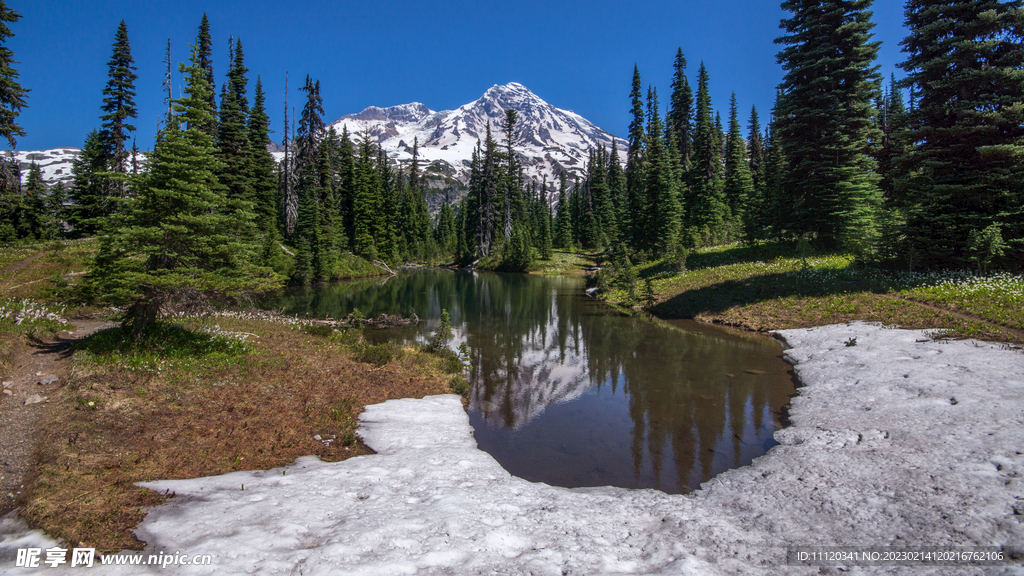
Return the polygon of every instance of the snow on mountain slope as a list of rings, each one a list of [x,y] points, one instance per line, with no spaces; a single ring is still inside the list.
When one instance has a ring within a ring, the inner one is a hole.
[[[422,166],[436,165],[434,171],[449,175],[464,183],[468,182],[472,152],[478,140],[484,140],[487,123],[491,124],[492,135],[499,143],[504,137],[503,124],[506,110],[511,108],[517,111],[520,136],[517,149],[527,179],[540,183],[545,177],[553,189],[559,173],[565,171],[570,180],[577,174],[582,177],[590,150],[602,145],[610,149],[615,141],[623,160],[627,142],[615,137],[574,112],[559,109],[541,99],[523,85],[514,82],[506,85],[496,85],[486,91],[482,97],[451,111],[433,112],[422,104],[415,103],[385,108],[371,107],[357,114],[346,115],[330,124],[340,133],[344,127],[354,139],[367,130],[373,140],[381,145],[391,158],[404,165],[410,161],[414,139],[418,139]]]
[[[42,177],[47,184],[52,185],[62,181],[67,187],[73,178],[71,166],[82,150],[75,148],[67,147],[41,151],[21,151],[13,152],[14,158],[20,163],[22,182],[26,183],[32,161],[40,166]],[[9,152],[3,152],[4,157],[8,157]]]
[[[472,152],[478,140],[483,141],[489,121],[494,139],[500,143],[505,135],[502,127],[507,109],[515,109],[518,114],[519,139],[517,149],[527,179],[539,184],[546,178],[551,192],[557,189],[558,175],[564,171],[571,183],[574,176],[583,177],[590,150],[602,146],[610,149],[614,142],[618,146],[620,160],[624,161],[627,142],[610,134],[576,113],[554,107],[537,96],[524,86],[515,82],[491,87],[478,99],[455,110],[436,112],[420,102],[382,108],[371,106],[356,114],[346,115],[330,124],[340,133],[345,127],[354,141],[366,133],[387,152],[389,158],[404,166],[411,162],[413,141],[418,139],[421,167],[425,170],[429,188],[446,189],[443,199],[450,202],[462,193],[455,190],[468,182]],[[21,162],[23,179],[27,178],[29,163],[35,161],[42,167],[44,180],[51,185],[58,181],[70,184],[72,162],[81,151],[75,148],[60,148],[52,150],[14,152],[15,157]],[[432,194],[431,210],[439,209],[439,195]],[[278,162],[283,159],[284,153],[275,151],[271,153]]]

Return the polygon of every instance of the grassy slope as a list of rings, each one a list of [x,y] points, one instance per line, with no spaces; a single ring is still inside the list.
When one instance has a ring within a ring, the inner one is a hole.
[[[966,272],[918,274],[890,273],[858,267],[850,255],[807,255],[806,259],[793,255],[797,251],[772,245],[745,247],[733,245],[699,251],[689,257],[686,271],[677,274],[667,271],[664,261],[651,262],[638,267],[640,282],[636,293],[643,293],[643,281],[650,277],[657,299],[652,311],[660,316],[690,318],[762,331],[811,326],[854,320],[864,320],[912,328],[943,329],[952,336],[1024,343],[1024,277],[1003,274],[980,278]],[[626,289],[617,286],[605,295],[611,302],[630,303]]]

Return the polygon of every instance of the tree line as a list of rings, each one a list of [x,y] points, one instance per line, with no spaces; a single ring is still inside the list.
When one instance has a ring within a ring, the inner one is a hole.
[[[467,194],[430,219],[416,141],[409,166],[398,167],[368,134],[339,134],[325,126],[319,82],[305,77],[303,110],[290,128],[285,102],[284,160],[276,163],[268,150],[270,122],[260,76],[248,101],[248,75],[241,38],[229,41],[229,69],[217,97],[209,25],[204,13],[188,62],[177,66],[185,81],[184,97],[174,99],[169,39],[166,61],[167,112],[151,154],[140,154],[133,138],[135,68],[123,20],[115,35],[98,130],[90,132],[74,165],[72,189],[45,189],[38,166],[32,166],[25,187],[13,161],[0,165],[0,239],[100,236],[102,248],[87,286],[98,296],[137,302],[142,325],[171,298],[210,293],[231,296],[285,275],[300,283],[334,279],[345,254],[359,255],[384,266],[412,260],[467,263],[482,259],[507,270],[520,270],[557,248],[604,248],[616,255],[637,258],[679,257],[691,248],[735,241],[806,240],[822,247],[917,268],[1019,266],[1024,260],[1024,37],[1024,0],[906,1],[905,78],[884,86],[875,61],[880,43],[872,41],[871,0],[785,1],[778,59],[786,73],[763,132],[757,110],[752,108],[743,131],[734,94],[725,123],[711,102],[708,70],[701,64],[692,90],[682,49],[676,53],[672,86],[663,115],[656,86],[644,88],[635,66],[629,96],[631,118],[626,148],[592,149],[583,179],[527,184],[518,155],[518,119],[515,110],[506,110],[495,139],[490,126],[473,153]],[[11,51],[2,45],[19,16],[0,1],[0,131],[12,146],[24,131],[14,122],[28,91],[19,85]]]

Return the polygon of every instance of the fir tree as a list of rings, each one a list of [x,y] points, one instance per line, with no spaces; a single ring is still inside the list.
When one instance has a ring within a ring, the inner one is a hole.
[[[193,48],[189,65],[180,65],[178,70],[187,74],[183,98],[175,102],[176,119],[158,140],[151,158],[149,175],[130,203],[126,214],[115,217],[101,241],[101,248],[87,280],[88,286],[102,301],[130,304],[122,326],[139,339],[151,322],[171,305],[195,306],[211,300],[230,299],[252,289],[265,288],[273,279],[268,270],[252,268],[253,248],[230,233],[241,225],[233,221],[239,213],[229,209],[226,197],[216,175],[222,168],[211,136],[200,128],[208,125],[210,114],[209,97],[212,91],[200,62],[198,49]]]
[[[668,148],[662,136],[664,129],[658,111],[659,107],[656,88],[648,88],[648,95],[647,162],[646,203],[648,210],[645,220],[645,233],[641,247],[650,251],[657,256],[663,256],[674,250],[677,244],[679,217],[679,207],[675,182],[670,159],[676,152]]]
[[[221,181],[227,188],[229,198],[250,202],[254,201],[254,193],[246,167],[248,152],[248,137],[246,124],[249,110],[246,94],[248,81],[246,77],[247,69],[244,64],[244,57],[242,44],[240,39],[232,46],[229,41],[231,66],[227,74],[228,79],[221,101],[217,138],[217,147],[225,167],[220,176]]]
[[[786,73],[782,85],[783,93],[778,114],[778,137],[789,163],[789,173],[784,184],[793,206],[794,227],[799,234],[814,234],[821,246],[855,248],[872,234],[880,198],[874,161],[869,154],[871,143],[879,139],[873,120],[873,100],[880,87],[880,79],[874,64],[880,43],[871,41],[871,0],[830,0],[814,3],[798,0],[785,0],[781,6],[793,15],[781,22],[786,34],[775,41],[786,46],[777,56]]]
[[[30,165],[28,177],[24,189],[23,212],[18,219],[19,236],[23,238],[42,239],[54,239],[48,234],[51,230],[50,224],[51,220],[46,199],[46,186],[43,180],[40,167],[33,161]]]
[[[59,239],[63,237],[64,233],[64,224],[67,219],[67,213],[65,205],[67,199],[67,195],[63,183],[58,181],[50,190],[46,202],[46,208],[48,220],[48,228],[46,234],[47,237],[53,239]]]
[[[25,99],[30,90],[22,87],[18,81],[19,72],[12,66],[16,63],[12,50],[7,47],[7,40],[14,35],[6,23],[17,22],[22,16],[6,6],[4,1],[0,0],[0,136],[6,138],[11,148],[16,148],[16,137],[25,135],[24,129],[15,122],[21,109],[27,106]]]
[[[689,170],[693,152],[692,132],[693,110],[693,93],[685,74],[686,60],[680,47],[679,47],[673,67],[674,71],[672,86],[672,91],[668,115],[668,125],[675,135],[680,162],[684,170]]]
[[[918,101],[909,114],[906,196],[911,203],[907,233],[923,264],[932,267],[964,265],[972,259],[972,233],[976,239],[995,224],[1007,246],[1004,261],[1019,268],[1024,259],[1024,135],[1021,107],[1024,100],[1024,2],[1013,0],[924,1],[908,0],[905,10],[908,35],[902,44],[908,59],[900,66],[907,71],[906,84]]]
[[[892,74],[889,85],[878,106],[878,120],[882,136],[880,144],[875,151],[880,180],[878,185],[888,205],[893,207],[904,205],[904,199],[897,196],[896,182],[901,177],[900,160],[906,152],[905,137],[907,125],[907,114],[901,91]]]
[[[442,206],[437,219],[437,223],[434,229],[434,239],[444,254],[453,255],[456,249],[457,237],[455,214],[450,204],[445,202]]]
[[[724,194],[730,206],[730,211],[735,223],[739,225],[746,216],[745,212],[748,202],[754,194],[754,186],[746,156],[746,148],[741,134],[735,93],[733,93],[730,104],[729,130],[726,149],[727,150],[725,171]]]
[[[103,123],[99,134],[107,156],[107,169],[115,174],[126,174],[129,170],[126,143],[136,128],[128,123],[129,119],[137,118],[137,111],[134,101],[135,93],[134,82],[137,78],[133,59],[131,55],[126,25],[122,19],[116,32],[112,58],[108,63],[108,81],[103,93],[103,114],[100,118]],[[121,199],[125,193],[125,178],[117,177],[110,184],[111,194]]]
[[[70,210],[69,221],[76,237],[85,237],[94,235],[99,229],[103,219],[115,211],[114,199],[110,196],[108,187],[109,179],[105,177],[107,155],[99,131],[93,130],[87,136],[81,152],[74,160],[72,166],[73,182],[70,194],[73,204]]]
[[[571,221],[571,216],[569,203],[566,191],[566,181],[565,172],[559,173],[559,184],[557,214],[555,221],[556,226],[555,230],[554,245],[559,248],[568,249],[572,247],[572,233],[573,225]]]
[[[685,203],[686,221],[690,237],[690,243],[713,243],[723,232],[728,210],[723,193],[721,145],[718,134],[711,116],[712,106],[709,89],[709,76],[702,61],[698,76],[698,90],[695,107],[694,160],[688,175],[690,193]]]
[[[208,101],[210,113],[208,118],[203,119],[205,123],[201,128],[213,138],[217,133],[217,110],[215,90],[216,83],[213,69],[212,50],[212,42],[209,22],[205,11],[198,30],[195,46],[198,57],[197,64],[202,70],[206,81],[211,88],[208,97]]]
[[[260,229],[266,231],[278,225],[277,219],[278,213],[276,198],[277,186],[275,162],[267,147],[272,143],[269,137],[270,120],[265,107],[265,97],[262,86],[261,79],[257,77],[253,100],[253,105],[248,118],[247,133],[246,166],[249,182],[252,188],[252,198],[255,204],[256,220]]]
[[[618,237],[609,239],[615,242],[626,240],[628,232],[630,218],[627,211],[628,205],[626,179],[618,152],[617,141],[613,139],[612,149],[607,170],[607,182],[615,213],[615,217],[618,227]]]
[[[747,150],[747,160],[751,178],[752,188],[746,204],[745,227],[745,235],[748,240],[765,239],[765,184],[765,147],[762,136],[760,123],[756,107],[752,107],[748,125]]]
[[[648,210],[645,204],[646,196],[644,188],[645,181],[644,168],[644,150],[645,146],[643,94],[640,76],[637,66],[635,64],[630,95],[632,107],[631,112],[632,118],[629,127],[626,172],[625,170],[626,184],[627,206],[626,210],[629,220],[627,230],[631,243],[635,246],[643,244],[643,224],[639,217]]]

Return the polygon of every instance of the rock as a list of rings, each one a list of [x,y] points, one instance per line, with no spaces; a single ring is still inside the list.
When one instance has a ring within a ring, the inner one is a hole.
[[[10,388],[14,386],[14,382],[12,381],[5,381],[3,382],[2,383],[2,387],[6,389],[6,388]]]
[[[3,392],[5,395],[9,395],[9,396],[13,395],[13,392],[11,390],[5,389],[4,388]]]
[[[322,439],[322,437],[318,434],[313,436],[313,439],[317,441],[321,441]]]
[[[50,374],[45,376],[39,380],[38,384],[42,385],[46,385],[51,384],[58,381],[58,377],[54,374]]]
[[[35,404],[45,402],[47,398],[37,394],[33,394],[25,400],[24,404],[27,405]]]

